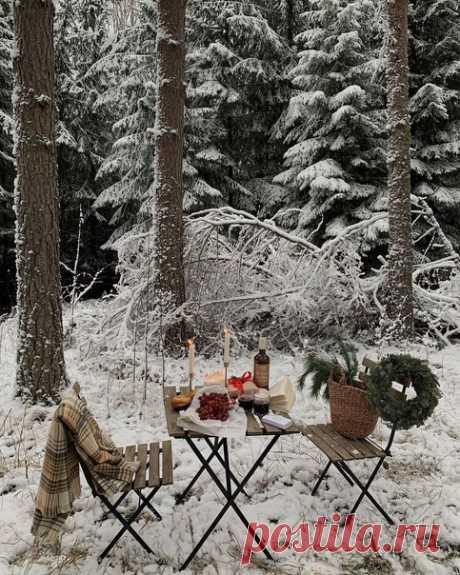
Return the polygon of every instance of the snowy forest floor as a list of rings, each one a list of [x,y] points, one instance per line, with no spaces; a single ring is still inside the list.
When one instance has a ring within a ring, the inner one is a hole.
[[[141,534],[155,551],[153,556],[145,553],[130,535],[125,535],[100,567],[95,559],[119,528],[110,518],[101,523],[102,507],[92,496],[82,476],[83,495],[75,504],[75,514],[66,521],[61,555],[32,558],[30,527],[46,439],[53,408],[25,408],[14,396],[15,356],[14,319],[0,324],[0,377],[2,396],[0,408],[0,575],[80,573],[89,574],[173,574],[222,506],[222,496],[209,477],[203,475],[186,502],[175,508],[173,497],[183,489],[199,464],[183,440],[173,440],[175,481],[173,486],[162,488],[154,499],[163,517],[163,522],[146,521]],[[423,428],[398,433],[388,469],[383,469],[374,483],[373,492],[397,522],[441,524],[440,553],[421,555],[409,543],[401,555],[327,553],[281,554],[276,565],[256,559],[246,571],[251,573],[322,574],[420,574],[453,575],[460,572],[460,445],[459,439],[460,383],[460,347],[450,347],[438,352],[415,346],[411,352],[430,361],[441,382],[443,397],[434,415]],[[154,375],[148,385],[146,405],[142,406],[142,375],[139,367],[133,384],[133,350],[85,356],[81,351],[88,339],[88,327],[84,319],[93,313],[92,304],[85,304],[82,317],[78,316],[74,343],[66,350],[67,369],[72,382],[78,382],[95,416],[119,445],[167,438],[159,380]],[[335,510],[344,512],[357,495],[356,488],[349,487],[339,474],[332,473],[315,498],[310,495],[311,488],[325,462],[317,449],[302,436],[283,437],[248,485],[250,500],[241,495],[239,503],[250,520],[288,523],[292,528],[301,521],[314,522],[319,515],[331,516]],[[242,524],[230,510],[185,573],[230,574],[238,572],[245,532]],[[242,442],[234,440],[231,454],[234,469],[244,474],[267,441],[261,438],[252,438]],[[328,421],[328,406],[322,401],[311,400],[305,391],[298,399],[293,414],[296,420],[308,424]],[[285,374],[295,379],[302,367],[302,358],[272,354],[272,374],[274,380]],[[167,385],[184,380],[185,361],[166,359]],[[358,512],[358,522],[380,522],[380,515],[365,501]],[[198,361],[198,381],[204,373],[220,367],[220,358]],[[240,374],[250,367],[250,354],[233,361],[231,373]],[[389,430],[380,422],[374,438],[384,442]],[[149,358],[150,374],[160,373],[161,359]],[[359,463],[354,466],[365,478],[371,464]],[[391,541],[395,530],[384,526],[384,541]],[[360,354],[376,355],[377,350],[361,349]]]

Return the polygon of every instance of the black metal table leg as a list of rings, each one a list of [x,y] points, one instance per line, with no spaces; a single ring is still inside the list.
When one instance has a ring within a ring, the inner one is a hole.
[[[176,504],[179,504],[186,496],[196,482],[202,474],[206,468],[203,464],[202,466],[198,471],[182,493],[176,497]],[[212,450],[206,461],[209,464],[213,458],[217,456],[223,440],[216,439],[213,446],[210,441],[206,441]],[[204,438],[207,440],[209,438]]]
[[[234,482],[237,487],[239,486],[239,482],[235,476],[232,472],[230,466],[228,466],[228,472],[232,481]],[[224,460],[220,454],[218,450],[215,453],[216,458],[217,458],[224,468],[226,468]],[[208,444],[212,448],[211,440],[207,437],[205,437],[205,439]],[[249,494],[243,489],[242,492],[246,497],[250,498]],[[228,452],[228,444],[226,439],[224,438],[225,439],[224,450],[225,452],[225,443],[227,446],[227,454]],[[224,443],[224,440],[222,440],[222,443]]]
[[[227,492],[229,497],[233,496],[232,495],[231,478],[230,463],[229,456],[227,439],[225,437],[224,439],[223,446],[224,456],[226,484]]]
[[[274,435],[270,441],[234,492],[229,496],[225,487],[221,482],[213,470],[207,463],[205,459],[190,437],[184,437],[202,464],[203,464],[215,483],[227,499],[227,501],[193,550],[179,569],[184,570],[189,564],[231,506],[247,529],[250,529],[249,522],[235,503],[235,499],[250,479],[279,438],[279,435]],[[267,558],[274,559],[265,547],[263,551]],[[253,533],[255,541],[260,545],[260,539],[256,533]]]

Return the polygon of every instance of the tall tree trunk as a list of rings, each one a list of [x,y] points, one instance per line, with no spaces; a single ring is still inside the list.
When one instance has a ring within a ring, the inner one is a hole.
[[[16,32],[15,75],[16,87],[15,107],[17,176],[15,192],[15,206],[17,221],[16,237],[18,294],[17,299],[18,330],[17,345],[17,372],[16,377],[18,394],[34,401],[50,401],[58,399],[60,390],[66,382],[63,349],[63,339],[59,258],[59,205],[57,185],[57,163],[55,137],[55,86],[53,33],[54,7],[52,0],[22,0],[14,3]]]
[[[395,322],[396,337],[411,338],[414,329],[412,276],[413,260],[411,225],[410,139],[408,56],[408,0],[387,0],[389,37],[388,42],[388,59],[387,78],[389,117],[388,202],[390,244],[387,312],[390,319]]]
[[[155,138],[155,195],[153,220],[154,224],[156,258],[156,293],[164,309],[170,310],[181,306],[185,300],[185,285],[183,265],[183,168],[184,108],[185,91],[184,84],[185,34],[185,18],[186,0],[158,0],[158,17],[159,21],[157,45],[158,61],[158,87]],[[165,345],[171,351],[183,342],[183,321],[178,321],[165,327]]]

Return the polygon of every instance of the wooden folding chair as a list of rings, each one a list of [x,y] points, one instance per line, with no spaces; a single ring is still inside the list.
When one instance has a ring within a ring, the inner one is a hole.
[[[302,433],[311,441],[327,456],[329,460],[312,490],[312,495],[315,495],[320,485],[325,478],[332,464],[350,485],[357,485],[361,491],[349,514],[355,513],[364,498],[368,499],[391,525],[395,524],[393,520],[369,491],[371,485],[384,462],[386,457],[391,456],[391,449],[397,428],[397,422],[392,427],[386,447],[382,448],[368,438],[355,440],[348,439],[335,431],[331,424],[326,424],[306,426]],[[377,464],[367,480],[364,484],[350,468],[349,463],[366,459],[377,459]],[[368,374],[368,370],[379,365],[368,358],[364,358],[363,363],[366,371],[359,375],[364,381]]]
[[[150,502],[161,486],[173,483],[173,466],[171,441],[167,440],[162,443],[156,443],[133,445],[123,448],[124,457],[129,461],[138,461],[140,465],[133,482],[127,486],[113,504],[100,487],[83,460],[79,456],[79,461],[87,481],[92,491],[93,496],[99,498],[108,510],[104,515],[105,517],[111,514],[121,522],[122,526],[110,543],[98,557],[98,564],[103,560],[126,531],[130,533],[147,552],[152,553],[152,549],[132,526],[133,522],[137,520],[146,507],[159,521],[162,517]],[[131,492],[135,492],[139,499],[138,505],[135,511],[125,518],[118,510],[119,506]]]

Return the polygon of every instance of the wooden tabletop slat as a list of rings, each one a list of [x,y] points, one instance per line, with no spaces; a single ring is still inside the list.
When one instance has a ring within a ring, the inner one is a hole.
[[[172,446],[170,440],[167,440],[162,443],[162,484],[173,484],[173,469]]]
[[[146,479],[147,457],[147,444],[139,444],[137,451],[137,459],[140,465],[135,477],[134,482],[134,489],[143,489],[146,485]]]
[[[247,413],[247,435],[255,436],[259,435],[263,435],[265,432],[265,425],[262,429],[259,425],[256,419],[251,413]]]
[[[149,447],[149,478],[148,483],[149,487],[155,487],[160,485],[160,461],[159,457],[160,451],[160,447],[158,443],[151,443]]]

